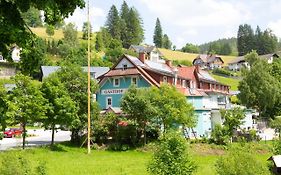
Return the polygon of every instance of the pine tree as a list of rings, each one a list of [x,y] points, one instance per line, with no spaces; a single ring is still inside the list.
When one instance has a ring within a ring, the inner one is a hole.
[[[121,39],[123,47],[128,48],[133,44],[137,45],[139,44],[143,41],[144,37],[144,32],[142,24],[142,20],[138,12],[135,8],[129,8],[126,2],[124,1],[121,8],[120,12],[121,22],[120,20],[121,30]]]
[[[255,39],[254,43],[255,41],[255,46],[254,50],[256,50],[259,55],[264,52],[262,46],[263,48],[262,44],[263,46],[262,39],[262,32],[259,26],[257,26],[255,33]]]
[[[121,7],[120,14],[120,18],[125,20],[126,21],[127,21],[129,17],[129,13],[130,9],[127,3],[125,2],[127,1],[123,1],[123,3]]]
[[[277,48],[278,40],[276,36],[274,35],[270,29],[268,29],[263,32],[262,37],[263,48],[261,52],[261,54],[267,54],[275,52]]]
[[[144,31],[142,25],[142,20],[139,15],[136,9],[134,8],[130,8],[129,14],[129,18],[127,22],[127,36],[128,38],[126,39],[125,48],[129,48],[130,45],[137,45],[141,43],[143,41],[144,37]]]
[[[161,24],[159,18],[157,18],[156,23],[155,29],[154,32],[153,41],[156,47],[162,48],[161,47],[163,46],[162,37],[163,37]]]
[[[84,22],[83,24],[82,31],[83,32],[82,39],[87,40],[88,38],[88,22]],[[92,28],[91,24],[89,24],[90,28],[90,39],[92,36]]]
[[[128,33],[128,29],[127,25],[129,20],[129,11],[130,11],[129,7],[126,2],[127,1],[123,1],[123,3],[121,7],[120,14],[121,22],[120,20],[121,32],[121,39],[123,47],[127,48],[129,44],[128,40],[129,38]]]
[[[254,41],[255,39],[253,31],[250,25],[246,24],[242,25],[240,25],[239,28],[237,36],[237,47],[239,55],[240,56],[242,56],[250,52],[255,48],[254,46],[255,42]]]
[[[118,11],[115,5],[112,5],[107,17],[106,25],[105,25],[108,31],[112,37],[112,38],[120,40],[121,36],[121,31],[120,18],[118,12]]]
[[[163,42],[163,47],[167,49],[171,49],[172,45],[172,43],[169,38],[167,34],[164,34],[162,42]]]

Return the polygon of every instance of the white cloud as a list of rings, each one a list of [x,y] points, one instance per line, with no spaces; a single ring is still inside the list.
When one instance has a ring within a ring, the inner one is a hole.
[[[149,9],[157,15],[163,20],[168,21],[178,26],[189,27],[202,27],[209,26],[230,25],[242,22],[250,19],[252,15],[250,13],[241,3],[236,3],[224,2],[216,0],[190,0],[186,1],[164,0],[140,0],[145,4],[146,4]]]
[[[178,33],[186,37],[190,36],[191,37],[198,36],[200,30],[200,35],[210,35],[213,33],[224,31],[227,32],[218,34],[216,35],[231,37],[229,36],[233,36],[233,31],[227,31],[226,30],[230,28],[232,29],[236,29],[240,23],[245,23],[254,17],[253,16],[247,5],[246,5],[241,2],[234,1],[236,2],[234,3],[230,1],[212,0],[152,0],[140,0],[154,15],[159,17],[162,23],[177,29],[177,34]],[[180,45],[180,42],[175,44]]]
[[[69,22],[75,23],[78,28],[78,30],[81,30],[84,22],[86,22],[88,18],[87,17],[87,10],[85,9],[78,9],[78,8],[74,11],[73,15],[66,19],[65,20],[66,23],[71,23]],[[90,10],[90,21],[93,27],[93,30],[96,31],[100,28],[101,24],[96,23],[96,20],[99,18],[103,18],[105,17],[105,13],[103,9],[96,7],[91,7]]]
[[[269,28],[272,30],[275,35],[277,35],[278,38],[281,38],[281,19],[278,20],[269,22],[268,27]]]

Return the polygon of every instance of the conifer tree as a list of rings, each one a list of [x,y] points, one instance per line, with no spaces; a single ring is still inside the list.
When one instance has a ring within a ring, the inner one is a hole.
[[[108,31],[112,37],[112,38],[120,40],[121,36],[121,31],[120,18],[118,12],[118,11],[115,5],[112,5],[107,17],[106,25],[105,25]]]
[[[254,34],[253,30],[250,25],[246,24],[242,25],[240,25],[239,28],[237,36],[237,45],[239,56],[242,56],[250,52],[254,49]]]
[[[143,41],[144,37],[144,32],[142,24],[142,20],[138,12],[135,8],[129,8],[126,2],[124,1],[121,7],[120,15],[121,21],[120,20],[121,30],[121,38],[123,47],[128,48],[133,44],[137,45],[141,43]]]
[[[157,18],[156,23],[156,25],[154,31],[153,41],[156,47],[157,47],[161,48],[163,45],[162,41],[162,37],[163,37],[161,24],[159,18]]]
[[[133,44],[136,45],[140,44],[143,41],[144,37],[144,31],[142,25],[142,20],[139,15],[139,14],[135,8],[130,8],[129,14],[129,18],[127,22],[127,34],[128,38],[127,39],[127,43],[125,43],[125,47],[128,48],[129,48],[129,46]]]

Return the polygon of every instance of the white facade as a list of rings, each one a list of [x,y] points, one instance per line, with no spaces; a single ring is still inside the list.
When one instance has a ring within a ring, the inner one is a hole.
[[[12,60],[15,62],[19,62],[20,60],[20,51],[23,49],[16,47],[14,47],[12,51]]]
[[[158,62],[158,61],[160,57],[158,50],[155,48],[150,52],[150,55],[149,56],[151,61]]]
[[[117,69],[121,69],[125,67],[127,68],[131,68],[135,66],[134,65],[126,59],[123,58],[117,65],[116,67]]]
[[[238,71],[242,69],[243,68],[248,68],[249,70],[250,66],[248,62],[243,62],[241,63],[229,63],[228,68],[230,70],[234,71]]]

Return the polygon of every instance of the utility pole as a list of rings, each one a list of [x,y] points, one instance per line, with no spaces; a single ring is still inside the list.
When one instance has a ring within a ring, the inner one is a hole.
[[[86,131],[88,131],[87,135],[88,133],[87,140],[88,141],[87,144],[88,152],[86,153],[90,154],[91,152],[91,144],[90,146],[91,142],[91,115],[90,111],[91,113],[90,107],[91,101],[91,97],[90,82],[91,78],[90,80],[90,55],[91,57],[90,52],[90,22],[89,11],[90,7],[89,7],[90,5],[89,0],[88,0],[88,4],[87,15],[88,21],[87,19],[88,23],[88,130]]]

